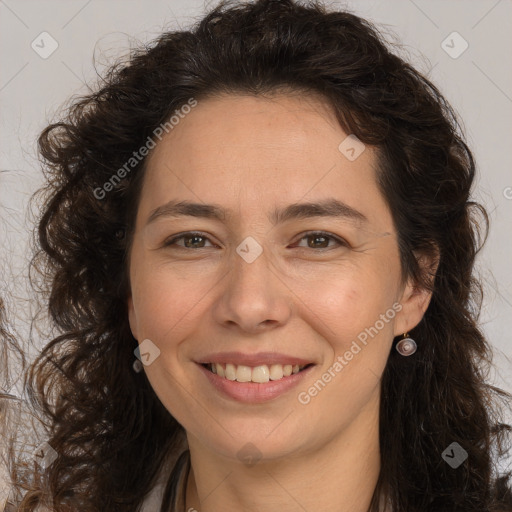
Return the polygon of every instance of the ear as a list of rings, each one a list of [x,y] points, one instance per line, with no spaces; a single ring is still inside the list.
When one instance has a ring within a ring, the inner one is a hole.
[[[425,288],[411,278],[407,282],[404,287],[399,302],[403,307],[395,317],[394,336],[398,336],[410,331],[419,324],[425,313],[431,300],[434,281],[439,262],[439,251],[436,246],[435,254],[431,256],[424,254],[419,255],[415,253],[421,272],[430,284],[430,289]]]
[[[136,315],[134,307],[132,295],[130,293],[130,295],[127,300],[129,323],[132,334],[134,338],[138,340],[138,328]]]

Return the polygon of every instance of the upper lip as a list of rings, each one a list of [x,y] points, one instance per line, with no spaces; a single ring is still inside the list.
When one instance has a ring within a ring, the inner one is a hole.
[[[199,364],[218,363],[230,363],[236,365],[242,365],[254,367],[256,366],[277,364],[286,365],[299,365],[299,366],[311,364],[313,361],[289,355],[273,352],[261,352],[253,354],[247,354],[239,352],[221,352],[212,354],[206,356],[197,361]]]

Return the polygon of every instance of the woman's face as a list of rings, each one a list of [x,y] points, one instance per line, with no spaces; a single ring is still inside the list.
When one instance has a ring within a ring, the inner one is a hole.
[[[394,337],[417,325],[427,305],[427,297],[402,281],[397,240],[390,212],[376,182],[376,153],[342,131],[329,109],[315,97],[280,95],[269,98],[227,95],[198,102],[151,151],[141,194],[130,260],[131,296],[129,300],[129,322],[143,354],[144,369],[153,388],[163,404],[202,448],[226,457],[273,458],[315,450],[350,430],[357,436],[377,427],[380,380]],[[311,365],[288,377],[289,365]],[[201,364],[214,362],[223,366],[215,373]],[[176,203],[195,203],[200,206],[177,209]]]

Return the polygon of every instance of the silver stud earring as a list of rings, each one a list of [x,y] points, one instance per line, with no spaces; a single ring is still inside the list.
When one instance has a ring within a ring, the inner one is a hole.
[[[396,345],[396,350],[403,356],[409,356],[415,353],[417,349],[417,344],[413,339],[408,336],[408,333],[404,333],[402,338]]]

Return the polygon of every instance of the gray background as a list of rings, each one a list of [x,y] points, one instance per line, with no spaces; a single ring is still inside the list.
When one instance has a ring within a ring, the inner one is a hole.
[[[57,113],[60,106],[74,94],[88,93],[85,83],[97,80],[92,57],[100,74],[114,58],[126,53],[130,47],[152,39],[164,30],[190,26],[209,7],[217,3],[192,0],[151,1],[121,0],[72,0],[50,1],[0,0],[0,43],[1,59],[0,92],[1,110],[0,149],[0,279],[3,295],[9,297],[9,316],[21,339],[28,339],[28,318],[33,314],[34,304],[27,286],[27,272],[31,219],[27,212],[29,196],[41,185],[41,173],[36,154],[36,140],[38,133]],[[512,392],[512,285],[510,266],[512,251],[512,175],[511,171],[512,79],[510,52],[512,45],[512,2],[508,0],[475,1],[419,0],[328,2],[334,6],[342,6],[377,23],[405,46],[400,53],[434,81],[459,113],[463,121],[469,143],[477,159],[479,174],[474,197],[485,204],[491,216],[491,231],[487,244],[478,261],[478,269],[485,282],[486,296],[481,318],[484,330],[495,349],[497,366],[489,378],[499,386]],[[49,36],[39,36],[46,30],[59,46],[48,58],[42,58],[30,45],[38,43],[41,52],[50,49]],[[450,36],[455,30],[470,46],[455,59],[442,48],[442,41],[451,46],[452,54],[461,52],[464,42],[457,36]],[[14,383],[13,392],[20,387]]]

